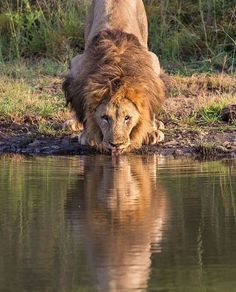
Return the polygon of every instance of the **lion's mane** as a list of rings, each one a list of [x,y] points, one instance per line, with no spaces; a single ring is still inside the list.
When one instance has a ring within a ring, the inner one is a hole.
[[[157,111],[164,100],[165,92],[164,84],[160,77],[152,68],[152,61],[146,48],[141,45],[136,36],[119,30],[105,30],[97,34],[93,39],[86,50],[85,55],[85,59],[83,67],[75,79],[69,76],[64,82],[63,87],[67,102],[71,104],[79,121],[84,124],[88,135],[92,137],[97,145],[102,141],[101,132],[95,121],[94,113],[99,104],[106,100],[111,100],[115,103],[121,103],[123,98],[127,98],[136,106],[140,113],[141,119],[131,133],[131,144],[133,144],[133,148],[140,147],[144,141],[147,130],[150,125],[153,113]]]

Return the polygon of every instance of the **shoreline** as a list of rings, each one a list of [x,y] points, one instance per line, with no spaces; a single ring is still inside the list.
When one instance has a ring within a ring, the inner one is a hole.
[[[135,154],[149,155],[156,154],[165,156],[182,157],[187,157],[199,159],[207,159],[236,158],[236,130],[226,129],[223,131],[213,127],[207,127],[201,128],[201,131],[191,128],[181,128],[179,127],[173,128],[173,126],[168,128],[165,131],[165,141],[155,145],[145,145],[140,149],[131,152]],[[77,135],[73,134],[61,135],[57,137],[52,137],[44,135],[40,135],[35,131],[30,129],[29,125],[19,125],[15,128],[8,124],[4,126],[0,124],[0,154],[48,155],[87,155],[100,154],[102,153],[89,146],[79,145],[77,141]]]

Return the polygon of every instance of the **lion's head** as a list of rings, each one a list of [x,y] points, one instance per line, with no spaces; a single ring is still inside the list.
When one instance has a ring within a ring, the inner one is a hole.
[[[131,133],[133,129],[137,124],[140,118],[140,114],[136,107],[131,101],[127,99],[123,99],[121,103],[115,104],[111,101],[106,101],[100,104],[97,108],[95,114],[95,119],[98,126],[101,132],[103,137],[102,142],[104,148],[114,150],[112,149],[117,149],[117,151],[121,151],[126,148],[130,146],[131,142]]]
[[[138,40],[134,35],[115,30],[107,30],[99,33],[93,40],[84,54],[84,65],[75,79],[70,77],[64,82],[67,101],[71,104],[77,115],[79,121],[85,125],[86,138],[89,144],[101,149],[109,151],[111,150],[121,152],[141,147],[152,128],[152,116],[158,109],[164,98],[164,85],[158,74],[153,70],[152,61],[148,53],[147,49],[141,46]]]

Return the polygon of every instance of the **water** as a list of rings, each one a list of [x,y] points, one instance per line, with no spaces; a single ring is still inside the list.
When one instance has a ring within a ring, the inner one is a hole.
[[[0,159],[0,292],[45,291],[77,291],[192,291],[236,291],[236,161],[200,162],[187,160],[162,159],[155,156],[125,156],[113,161],[110,156],[25,158],[20,156],[8,157],[4,156]]]

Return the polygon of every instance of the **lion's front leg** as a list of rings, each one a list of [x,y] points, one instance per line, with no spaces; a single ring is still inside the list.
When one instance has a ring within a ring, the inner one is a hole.
[[[94,141],[96,140],[90,138],[87,131],[85,130],[83,130],[80,134],[79,132],[78,139],[78,143],[81,145],[88,145],[93,147],[97,146],[95,147],[99,148],[98,144]]]
[[[80,134],[79,132],[78,139],[78,143],[81,145],[89,145],[89,144],[86,132],[84,129]]]
[[[78,137],[78,143],[81,145],[89,145],[87,136],[86,131],[85,129],[84,131],[84,126],[79,122],[75,119],[70,119],[72,120],[67,120],[67,121],[63,123],[62,128],[64,130],[73,130],[71,131],[76,132],[80,131],[80,132],[77,137]]]
[[[160,142],[164,141],[164,134],[163,132],[159,130],[154,130],[156,131],[153,131],[147,134],[147,137],[145,142],[147,142],[144,144],[153,145],[158,144]]]

